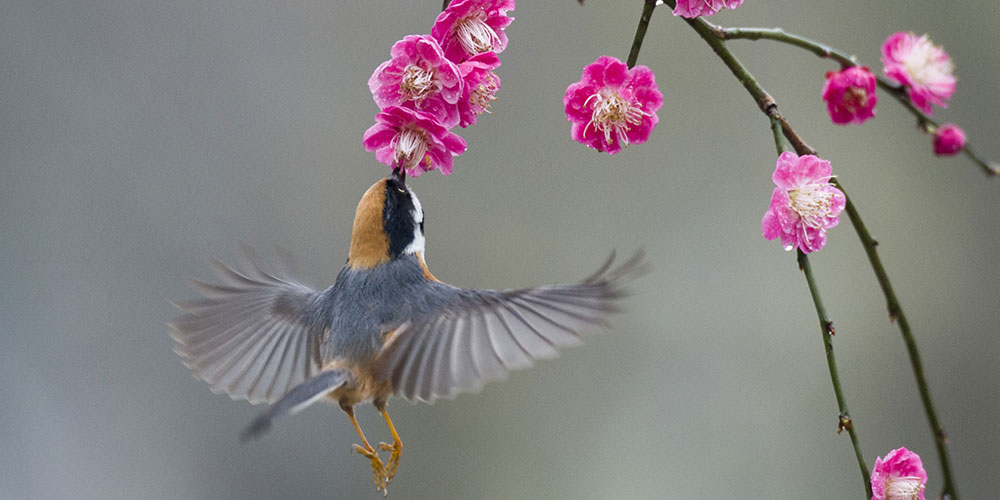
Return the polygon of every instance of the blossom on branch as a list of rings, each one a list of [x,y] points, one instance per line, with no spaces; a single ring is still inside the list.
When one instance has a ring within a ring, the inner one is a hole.
[[[445,55],[454,62],[460,63],[470,57],[480,53],[489,52],[501,53],[509,42],[504,30],[515,19],[507,15],[507,11],[515,8],[515,0],[454,0],[438,16],[431,30],[431,35],[442,45]]]
[[[932,104],[946,108],[948,99],[954,94],[957,80],[953,74],[953,62],[945,51],[930,40],[926,34],[919,37],[912,33],[898,32],[889,36],[881,48],[885,76],[904,86],[913,105],[929,115],[933,114]]]
[[[724,8],[734,9],[740,6],[744,0],[677,0],[675,8],[673,10],[673,15],[688,18],[694,18],[700,16],[708,17],[715,14]]]
[[[392,59],[379,65],[370,78],[368,84],[376,104],[382,109],[391,106],[401,106],[424,112],[433,116],[447,127],[452,127],[459,122],[458,102],[463,93],[462,79],[458,66],[446,58],[436,39],[426,35],[409,35],[394,44],[391,50]]]
[[[828,72],[822,94],[822,98],[827,104],[827,109],[834,124],[843,125],[854,123],[859,124],[875,116],[874,108],[877,102],[877,97],[875,92],[876,80],[874,76],[867,67],[853,66],[844,69],[838,72]]]
[[[965,146],[966,140],[966,136],[963,130],[955,124],[945,124],[936,128],[933,133],[933,147],[935,155],[940,156],[953,156],[960,152]]]
[[[830,163],[813,155],[798,156],[790,152],[784,152],[778,158],[772,179],[776,187],[773,191],[769,207],[763,217],[761,226],[764,237],[768,240],[779,238],[785,250],[799,249],[805,254],[824,248],[826,241],[826,230],[839,224],[839,216],[846,203],[845,195],[830,183],[832,171]]]
[[[363,144],[366,150],[375,152],[377,160],[391,167],[400,166],[411,176],[416,177],[425,172],[438,169],[446,176],[452,172],[453,157],[462,154],[466,149],[466,142],[459,136],[451,132],[432,116],[418,111],[397,106],[389,106],[375,116],[376,123],[364,133]]]
[[[463,80],[463,93],[458,102],[459,120],[459,126],[464,127],[476,123],[479,115],[485,112],[490,113],[491,101],[496,100],[495,95],[501,85],[500,78],[492,71],[501,65],[498,56],[492,52],[486,52],[471,57],[458,66]]]
[[[599,151],[615,154],[630,144],[639,144],[645,142],[658,122],[656,112],[663,104],[663,97],[657,87],[653,73],[647,66],[637,66],[631,69],[614,57],[602,56],[593,63],[585,67],[580,81],[568,86],[563,100],[567,120],[572,122],[571,135],[573,139]]]
[[[891,451],[883,458],[877,457],[871,476],[871,486],[874,500],[924,500],[924,492],[927,476],[919,456],[903,447]]]

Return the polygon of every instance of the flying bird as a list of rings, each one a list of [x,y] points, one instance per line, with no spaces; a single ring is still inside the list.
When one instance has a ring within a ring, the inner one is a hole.
[[[316,291],[293,277],[290,266],[265,267],[249,247],[243,247],[240,272],[212,260],[222,285],[191,280],[201,298],[175,304],[184,313],[168,325],[179,355],[196,376],[232,398],[271,404],[241,433],[241,440],[259,437],[283,414],[296,412],[321,399],[338,404],[348,416],[361,441],[352,448],[370,461],[376,488],[385,493],[399,466],[402,442],[385,408],[390,395],[427,403],[480,389],[484,383],[505,377],[509,370],[529,367],[534,360],[556,356],[556,348],[578,344],[580,331],[602,325],[624,295],[622,284],[645,271],[642,251],[613,269],[614,253],[596,273],[579,283],[508,290],[460,288],[443,283],[432,274],[425,263],[424,211],[414,192],[405,184],[405,175],[396,170],[367,189],[356,209],[348,260],[331,287]],[[386,422],[393,441],[372,446],[355,418],[354,406],[370,400]],[[378,452],[390,452],[385,463]]]

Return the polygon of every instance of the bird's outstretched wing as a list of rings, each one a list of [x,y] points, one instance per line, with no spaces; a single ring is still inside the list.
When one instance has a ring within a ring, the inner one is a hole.
[[[177,342],[175,350],[197,377],[209,383],[214,392],[225,392],[234,399],[245,399],[254,404],[262,402],[273,403],[294,387],[318,373],[321,362],[321,347],[327,331],[312,325],[307,321],[321,294],[291,277],[285,269],[271,271],[263,269],[252,249],[241,245],[242,272],[237,272],[214,258],[212,262],[223,284],[219,285],[192,280],[192,285],[204,298],[175,304],[185,313],[169,324],[171,335]]]
[[[451,398],[462,392],[478,391],[487,381],[504,378],[509,371],[530,366],[533,360],[554,357],[557,353],[556,348],[579,343],[579,333],[585,328],[604,324],[606,314],[617,311],[616,302],[625,295],[622,283],[644,271],[643,252],[639,253],[612,270],[613,255],[594,275],[580,283],[571,285],[553,285],[514,290],[459,289],[438,308],[403,324],[387,340],[374,365],[376,377],[390,380],[395,393],[410,400],[432,402],[438,398]]]

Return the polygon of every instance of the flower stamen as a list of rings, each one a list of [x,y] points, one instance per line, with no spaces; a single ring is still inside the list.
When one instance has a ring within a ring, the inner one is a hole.
[[[920,498],[920,494],[924,491],[925,487],[921,482],[921,478],[914,476],[905,476],[891,479],[886,483],[885,492],[885,496],[886,500],[915,500]]]
[[[643,116],[651,116],[651,113],[642,110],[642,104],[638,102],[629,102],[624,99],[616,92],[607,92],[603,90],[590,96],[584,103],[586,107],[593,101],[591,120],[586,125],[584,133],[591,127],[596,131],[602,132],[606,143],[612,143],[612,132],[617,136],[623,147],[628,147],[628,139],[626,133],[631,127],[640,124]]]
[[[902,62],[904,67],[911,77],[920,85],[931,85],[944,79],[952,77],[953,69],[953,63],[950,58],[941,60],[941,50],[937,47],[924,35],[915,41],[911,51],[905,55]]]
[[[416,130],[410,127],[406,127],[400,131],[395,138],[394,151],[394,156],[397,164],[407,169],[411,169],[422,162],[430,163],[430,159],[427,153],[428,146],[427,140],[422,131]]]
[[[435,77],[435,72],[432,70],[428,70],[416,65],[409,65],[404,69],[400,83],[399,92],[404,101],[415,101],[419,103],[429,96],[441,90],[442,87]]]
[[[824,228],[824,220],[833,215],[832,202],[835,191],[826,188],[833,187],[831,183],[811,183],[789,191],[788,195],[791,203],[790,208],[797,213],[805,226],[816,229]]]
[[[500,45],[500,39],[496,32],[485,21],[485,14],[481,11],[461,19],[455,24],[454,33],[459,43],[465,52],[470,56],[480,53],[492,51]]]
[[[477,114],[485,113],[491,113],[491,102],[497,99],[495,95],[499,88],[494,77],[488,76],[486,81],[478,85],[470,94],[470,103],[474,106],[478,108]]]

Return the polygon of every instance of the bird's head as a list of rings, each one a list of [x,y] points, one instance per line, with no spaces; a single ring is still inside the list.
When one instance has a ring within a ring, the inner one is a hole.
[[[354,221],[348,264],[352,268],[373,268],[406,254],[416,254],[420,257],[424,250],[423,222],[424,218],[422,207],[416,196],[405,183],[405,174],[396,169],[390,176],[375,183],[367,190],[358,204]]]

